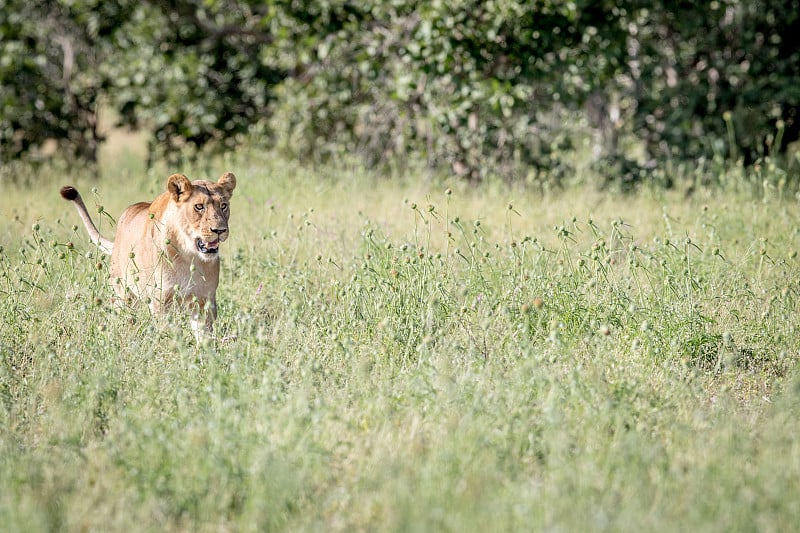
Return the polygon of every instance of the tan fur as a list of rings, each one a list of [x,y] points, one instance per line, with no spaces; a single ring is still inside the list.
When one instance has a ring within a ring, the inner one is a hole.
[[[126,300],[133,297],[148,301],[152,311],[158,314],[174,303],[192,308],[192,326],[196,333],[199,329],[201,316],[205,313],[205,327],[210,330],[217,313],[216,292],[219,280],[219,244],[228,238],[229,202],[237,181],[233,173],[224,173],[216,183],[203,180],[189,181],[183,174],[174,174],[167,179],[167,190],[152,201],[133,204],[124,211],[118,220],[116,235],[113,243],[104,239],[94,225],[78,192],[72,187],[63,187],[61,193],[64,198],[74,202],[91,238],[103,251],[111,253],[110,280],[117,295]]]

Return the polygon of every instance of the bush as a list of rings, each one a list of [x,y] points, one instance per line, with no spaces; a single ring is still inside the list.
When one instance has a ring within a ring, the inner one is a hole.
[[[626,1],[612,3],[503,0],[417,3],[389,0],[360,4],[340,0],[203,2],[55,1],[34,4],[5,0],[0,21],[5,44],[0,63],[2,160],[34,152],[50,137],[66,144],[74,157],[93,160],[99,138],[96,113],[101,102],[110,105],[125,125],[152,130],[151,155],[186,155],[208,150],[231,150],[249,138],[281,148],[292,155],[316,161],[356,154],[369,165],[398,165],[412,158],[475,181],[491,174],[518,180],[559,179],[572,172],[576,152],[591,134],[600,168],[631,167],[625,176],[647,176],[655,161],[709,157],[747,164],[781,152],[800,136],[800,47],[794,29],[798,19],[796,0],[782,0],[763,7],[738,0],[719,0],[708,4]]]

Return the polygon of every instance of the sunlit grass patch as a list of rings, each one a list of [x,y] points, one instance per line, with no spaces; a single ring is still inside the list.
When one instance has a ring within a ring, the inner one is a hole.
[[[53,187],[9,190],[12,224],[0,241],[0,516],[17,529],[209,530],[496,529],[784,529],[800,518],[793,494],[800,464],[792,426],[797,414],[798,209],[789,201],[753,202],[736,194],[691,198],[643,192],[625,198],[575,190],[546,196],[491,183],[474,189],[440,181],[379,181],[364,173],[339,171],[320,178],[307,169],[276,161],[228,168],[243,178],[232,201],[231,238],[223,245],[217,340],[197,346],[181,313],[153,319],[145,306],[112,306],[106,261],[73,224],[72,212]],[[117,192],[110,177],[93,185],[112,216],[158,181],[149,175]]]

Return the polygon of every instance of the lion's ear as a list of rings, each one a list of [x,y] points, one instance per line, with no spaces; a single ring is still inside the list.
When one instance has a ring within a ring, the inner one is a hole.
[[[182,174],[173,174],[168,178],[167,189],[176,203],[178,203],[182,200],[186,199],[191,194],[193,186],[187,177]]]
[[[228,195],[231,195],[236,186],[236,178],[234,174],[230,172],[226,172],[218,179],[217,185],[227,192]]]

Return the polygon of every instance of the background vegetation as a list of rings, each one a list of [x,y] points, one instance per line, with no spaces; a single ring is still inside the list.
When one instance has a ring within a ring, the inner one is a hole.
[[[0,244],[0,522],[11,531],[190,531],[521,530],[783,531],[800,521],[800,446],[795,434],[800,413],[798,204],[769,186],[755,202],[751,191],[697,192],[688,202],[680,193],[644,192],[621,198],[591,190],[543,195],[508,185],[467,186],[458,179],[427,183],[417,175],[391,181],[343,168],[314,173],[270,155],[248,161],[216,161],[239,176],[229,241],[224,244],[217,342],[195,346],[184,315],[150,318],[146,306],[112,309],[106,261],[89,243],[74,211],[56,192],[65,179],[81,187],[89,205],[100,204],[115,216],[134,199],[151,197],[162,189],[168,170],[110,169],[98,179],[37,173],[5,187]]]
[[[797,0],[687,2],[462,0],[445,2],[312,0],[308,2],[228,0],[151,2],[123,0],[1,0],[0,5],[0,155],[6,163],[22,155],[38,157],[47,141],[57,140],[65,153],[92,162],[103,137],[97,114],[108,111],[120,124],[151,133],[150,155],[190,156],[202,151],[231,149],[247,139],[307,160],[322,161],[354,153],[366,164],[395,167],[413,160],[474,180],[494,175],[516,180],[558,182],[575,173],[575,149],[591,143],[600,175],[615,180],[633,182],[651,178],[668,185],[671,181],[657,171],[667,162],[678,165],[687,159],[702,169],[705,161],[721,157],[750,165],[780,154],[800,135],[800,45],[797,28],[800,11]],[[797,168],[792,158],[778,161],[795,183]]]

